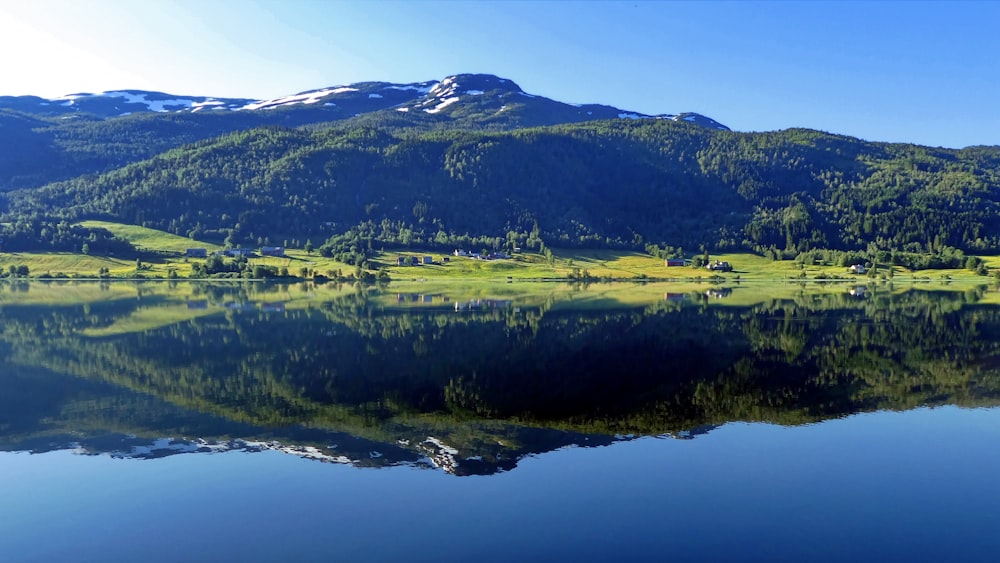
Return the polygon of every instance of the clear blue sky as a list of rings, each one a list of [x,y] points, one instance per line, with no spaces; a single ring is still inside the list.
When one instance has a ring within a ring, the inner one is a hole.
[[[130,88],[189,95],[270,98],[316,88],[369,80],[412,83],[464,72],[492,73],[514,80],[527,92],[575,103],[594,102],[651,114],[697,111],[744,132],[802,126],[874,140],[912,142],[935,146],[1000,145],[1000,2],[661,2],[643,1],[603,2],[418,2],[339,2],[319,0],[0,0],[0,95],[58,95]]]

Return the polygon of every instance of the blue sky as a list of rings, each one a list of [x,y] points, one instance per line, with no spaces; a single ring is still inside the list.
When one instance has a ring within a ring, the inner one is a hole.
[[[514,80],[527,92],[573,103],[603,103],[650,114],[697,111],[744,132],[802,126],[874,140],[956,147],[1000,142],[1000,2],[648,2],[485,2],[339,2],[320,0],[31,0],[0,0],[0,95],[58,95],[129,88],[165,91],[173,94],[265,98],[365,80],[408,82],[438,79],[461,72],[492,73]]]

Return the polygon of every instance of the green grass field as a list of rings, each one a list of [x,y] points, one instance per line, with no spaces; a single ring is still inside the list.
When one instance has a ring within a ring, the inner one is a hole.
[[[844,283],[870,283],[869,278],[848,273],[845,267],[818,265],[802,266],[793,261],[775,261],[748,253],[712,254],[709,259],[729,261],[734,271],[720,274],[703,268],[667,267],[662,260],[638,252],[602,250],[554,249],[552,262],[540,254],[520,253],[510,259],[487,261],[432,252],[384,252],[375,257],[375,262],[385,268],[394,282],[419,281],[504,283],[508,281],[536,281],[565,280],[575,274],[616,281],[650,280],[689,283],[716,281],[748,283],[783,283],[824,279],[834,279]],[[107,268],[110,277],[118,279],[151,278],[167,278],[172,270],[178,278],[189,278],[194,263],[203,259],[183,258],[183,251],[188,248],[205,248],[210,252],[221,249],[219,245],[178,236],[147,228],[102,221],[86,221],[81,225],[104,228],[144,250],[175,254],[144,260],[139,270],[134,260],[66,253],[26,253],[0,254],[0,272],[18,265],[28,265],[32,277],[65,276],[75,278],[96,278],[100,269]],[[287,269],[291,276],[301,276],[304,271],[327,275],[339,271],[346,275],[356,271],[353,266],[300,250],[288,249],[286,257],[262,257],[250,259],[251,264],[260,264]],[[993,280],[966,270],[925,270],[913,272],[897,266],[892,269],[893,283],[959,282],[988,283]],[[434,264],[411,266],[397,266],[397,257],[417,257],[419,261],[426,255],[433,257]],[[1000,268],[1000,255],[983,258],[990,269]],[[886,277],[890,274],[886,267],[879,267],[878,277]]]
[[[183,252],[189,248],[205,248],[210,252],[221,249],[220,245],[202,241],[198,241],[157,230],[131,225],[101,221],[85,221],[80,223],[81,226],[92,228],[102,228],[107,230],[117,237],[127,240],[139,249],[158,251],[172,251]]]

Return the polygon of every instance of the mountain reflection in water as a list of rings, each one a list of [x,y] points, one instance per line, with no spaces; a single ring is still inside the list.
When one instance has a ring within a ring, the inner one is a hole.
[[[909,409],[926,405],[993,406],[1000,390],[1000,308],[986,302],[986,288],[963,291],[900,291],[885,287],[804,290],[750,300],[756,289],[723,287],[647,292],[655,297],[635,306],[604,298],[595,288],[548,294],[475,295],[470,293],[300,288],[253,285],[106,284],[99,291],[83,284],[34,284],[0,290],[0,450],[37,452],[71,449],[83,454],[148,459],[186,453],[279,451],[309,459],[367,467],[403,465],[441,469],[460,476],[512,470],[523,457],[569,446],[595,447],[646,435],[690,439],[731,421],[758,421],[794,426],[867,411]],[[52,295],[74,292],[75,298],[62,305]]]

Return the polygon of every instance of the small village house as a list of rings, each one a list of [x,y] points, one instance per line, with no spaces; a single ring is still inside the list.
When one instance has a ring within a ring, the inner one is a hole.
[[[255,250],[248,248],[231,248],[223,251],[224,255],[230,257],[251,257],[255,255]]]
[[[716,271],[727,272],[732,271],[732,265],[727,261],[721,261],[717,260],[709,263],[706,268],[712,271]]]

